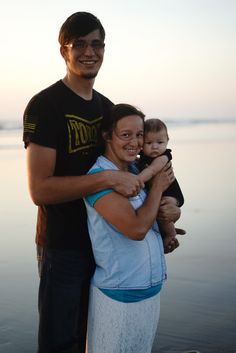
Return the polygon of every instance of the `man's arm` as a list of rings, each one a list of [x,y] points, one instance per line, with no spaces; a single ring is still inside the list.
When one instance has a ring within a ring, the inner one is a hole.
[[[36,144],[30,143],[27,149],[27,165],[29,189],[33,202],[37,205],[62,203],[72,201],[85,196],[89,194],[94,193],[107,188],[112,188],[125,196],[135,195],[143,185],[143,183],[138,176],[125,172],[109,171],[109,170],[95,174],[78,176],[54,176],[54,173],[56,161],[56,150]]]

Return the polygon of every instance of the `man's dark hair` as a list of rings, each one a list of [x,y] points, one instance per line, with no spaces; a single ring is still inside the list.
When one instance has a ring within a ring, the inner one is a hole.
[[[85,36],[91,32],[98,29],[100,32],[101,38],[104,42],[105,36],[105,31],[100,21],[97,17],[90,13],[86,12],[76,12],[67,18],[67,19],[63,24],[60,30],[58,40],[61,46],[63,46],[69,44],[73,39],[78,38],[82,36]]]

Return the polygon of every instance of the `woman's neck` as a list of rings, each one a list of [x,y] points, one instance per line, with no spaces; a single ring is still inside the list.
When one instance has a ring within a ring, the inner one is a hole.
[[[106,151],[105,150],[104,156],[108,159],[114,164],[115,164],[118,169],[122,171],[128,171],[128,169],[129,163],[125,161],[122,161],[115,157],[113,154]]]

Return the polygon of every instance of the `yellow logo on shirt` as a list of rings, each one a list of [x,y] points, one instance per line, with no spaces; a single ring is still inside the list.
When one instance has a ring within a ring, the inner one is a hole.
[[[93,120],[87,120],[83,118],[73,115],[67,114],[64,116],[68,119],[67,124],[69,140],[69,153],[73,153],[81,150],[85,150],[89,148],[93,147],[97,144],[98,140],[98,134],[99,134],[102,117],[97,118]]]

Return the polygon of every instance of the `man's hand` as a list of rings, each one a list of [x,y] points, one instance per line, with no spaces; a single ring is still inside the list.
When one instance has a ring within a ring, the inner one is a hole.
[[[114,190],[119,193],[126,197],[133,196],[137,195],[139,193],[141,188],[144,188],[144,183],[139,176],[128,172],[118,171],[114,171],[111,176],[113,187]]]
[[[166,196],[162,198],[161,203],[158,214],[157,216],[158,220],[162,221],[171,222],[175,222],[180,218],[181,212],[180,208],[177,205],[177,201],[175,198],[167,196]]]

